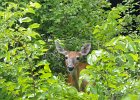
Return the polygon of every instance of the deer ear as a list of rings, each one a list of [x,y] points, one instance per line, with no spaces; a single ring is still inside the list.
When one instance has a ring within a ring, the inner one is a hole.
[[[83,54],[83,56],[88,54],[90,50],[91,46],[91,44],[89,43],[87,44],[85,44],[85,45],[81,47],[81,51],[80,52],[82,56]]]
[[[55,41],[55,45],[58,52],[64,55],[68,52],[60,45],[58,41]]]

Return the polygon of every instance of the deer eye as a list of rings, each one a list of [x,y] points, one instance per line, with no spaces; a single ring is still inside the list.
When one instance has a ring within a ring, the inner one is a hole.
[[[76,57],[77,60],[80,60],[80,57]]]

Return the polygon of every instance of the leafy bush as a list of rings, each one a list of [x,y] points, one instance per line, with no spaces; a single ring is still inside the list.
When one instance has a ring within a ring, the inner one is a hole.
[[[31,95],[35,95],[35,88],[37,81],[35,81],[35,77],[36,73],[34,73],[34,70],[38,67],[40,63],[47,66],[47,62],[44,60],[43,64],[41,60],[39,57],[43,55],[46,51],[45,46],[45,42],[41,40],[41,38],[39,34],[34,31],[33,32],[33,28],[37,28],[39,26],[36,23],[29,25],[28,28],[22,27],[22,24],[30,22],[33,19],[23,16],[27,13],[30,13],[23,7],[17,7],[20,6],[16,4],[11,2],[7,3],[7,8],[3,11],[1,11],[1,20],[0,25],[1,23],[1,28],[0,35],[1,33],[0,39],[1,43],[0,48],[0,58],[1,60],[0,65],[0,69],[1,83],[0,81],[1,87],[1,99],[7,99],[18,98],[23,96],[24,98],[29,97],[31,97]],[[32,8],[29,4],[27,9],[32,9],[33,11],[33,6]],[[49,74],[51,72],[45,72]]]
[[[8,100],[15,99],[13,100],[26,99],[77,99],[81,100],[90,99],[93,97],[96,99],[98,98],[96,95],[83,93],[78,93],[76,89],[74,87],[70,87],[66,85],[63,81],[58,78],[60,77],[53,76],[49,67],[49,63],[41,57],[45,54],[46,50],[47,51],[46,47],[46,43],[42,40],[41,36],[36,32],[34,30],[39,27],[39,23],[32,23],[32,18],[26,15],[30,14],[28,13],[35,14],[35,9],[41,7],[39,3],[36,3],[38,2],[28,4],[25,6],[21,6],[17,4],[11,2],[7,2],[7,8],[3,11],[1,11],[1,20],[0,25],[1,23],[0,39],[1,43],[0,48],[0,61],[1,59],[0,66],[0,99],[4,99]],[[28,9],[30,10],[25,10]]]
[[[118,4],[117,7],[110,8],[110,3],[104,0],[60,0],[54,0],[56,1],[48,0],[32,0],[32,2],[27,0],[21,1],[15,0],[11,0],[7,2],[7,0],[2,0],[0,9],[0,79],[0,99],[4,99],[8,100],[15,99],[13,100],[26,99],[59,99],[72,100],[70,99],[79,100],[95,100],[122,99],[130,99],[132,98],[139,99],[140,87],[139,76],[140,72],[140,54],[139,19],[139,15],[133,14],[135,6],[139,3],[132,0],[127,0],[131,2],[124,1],[124,4]],[[64,46],[70,50],[79,50],[83,43],[87,42],[91,42],[93,48],[91,53],[88,57],[88,61],[90,65],[82,73],[81,79],[86,78],[89,82],[86,93],[78,92],[74,87],[66,85],[64,76],[61,75],[60,72],[66,73],[64,67],[63,57],[56,52],[54,45],[54,39],[60,39],[65,45]],[[119,36],[124,35],[130,34],[127,36]],[[56,74],[58,76],[53,76]]]
[[[88,57],[88,60],[89,64],[90,64],[84,72],[83,70],[83,78],[89,77],[90,85],[87,89],[87,90],[91,92],[99,95],[99,99],[103,100],[106,99],[120,99],[120,98],[128,93],[134,93],[138,95],[140,93],[138,92],[136,87],[139,87],[139,85],[137,84],[139,80],[140,68],[140,63],[139,65],[140,59],[139,57],[140,53],[140,40],[138,39],[133,40],[132,38],[123,36],[119,36],[119,37],[114,38],[110,41],[106,43],[105,48],[106,49],[94,50],[92,52]],[[93,84],[94,83],[97,85],[93,86]]]
[[[101,25],[101,24],[107,16],[107,11],[103,8],[109,8],[111,4],[103,0],[101,2],[97,0],[72,0],[59,0],[55,1],[49,0],[41,0],[43,1],[38,0],[42,5],[42,6],[37,12],[36,16],[34,16],[34,20],[35,18],[37,22],[40,23],[40,28],[37,30],[41,35],[45,41],[49,43],[48,48],[50,49],[49,50],[46,54],[46,58],[51,64],[51,69],[55,72],[53,73],[60,72],[65,73],[64,65],[65,64],[59,61],[64,61],[63,57],[56,52],[54,45],[54,41],[55,39],[59,39],[64,43],[66,48],[70,50],[79,50],[83,43],[88,42],[92,42],[93,46],[94,45],[97,43],[94,40],[92,35],[93,29],[97,24]],[[57,63],[54,62],[56,61]]]

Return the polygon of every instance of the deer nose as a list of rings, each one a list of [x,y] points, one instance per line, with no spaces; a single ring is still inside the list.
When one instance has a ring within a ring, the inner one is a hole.
[[[75,67],[68,67],[68,71],[72,71],[74,68]]]

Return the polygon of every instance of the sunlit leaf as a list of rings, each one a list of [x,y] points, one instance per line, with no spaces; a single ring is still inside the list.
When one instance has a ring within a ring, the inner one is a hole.
[[[115,85],[111,83],[107,84],[110,85],[108,86],[115,89],[116,87],[117,89],[116,85]]]
[[[38,42],[43,45],[46,44],[43,40],[39,40]]]
[[[93,33],[94,34],[101,32],[100,31],[100,27],[101,26],[97,25],[94,30]]]
[[[37,65],[38,66],[44,65],[49,62],[46,61],[48,60],[44,60],[40,61]]]
[[[10,56],[11,58],[10,52],[7,52],[6,56],[4,60],[5,62],[10,61]]]
[[[49,67],[49,63],[47,63],[46,65],[45,63],[44,70],[46,72],[51,72],[51,71]]]
[[[27,17],[23,18],[20,18],[19,21],[20,23],[27,22],[31,22],[33,20],[31,18]]]
[[[47,79],[51,77],[52,75],[52,73],[42,73],[44,74],[40,76],[40,78],[45,79]]]
[[[130,94],[125,97],[120,100],[139,100],[140,96],[135,94]]]
[[[33,29],[34,28],[38,28],[40,25],[41,24],[35,23],[29,26],[29,28]]]
[[[25,11],[27,13],[31,13],[35,14],[35,10],[32,8],[26,8]]]
[[[129,55],[136,61],[138,61],[138,54],[134,54],[130,53]]]
[[[30,2],[30,5],[31,7],[40,8],[41,6],[39,3],[35,2],[36,3]]]

